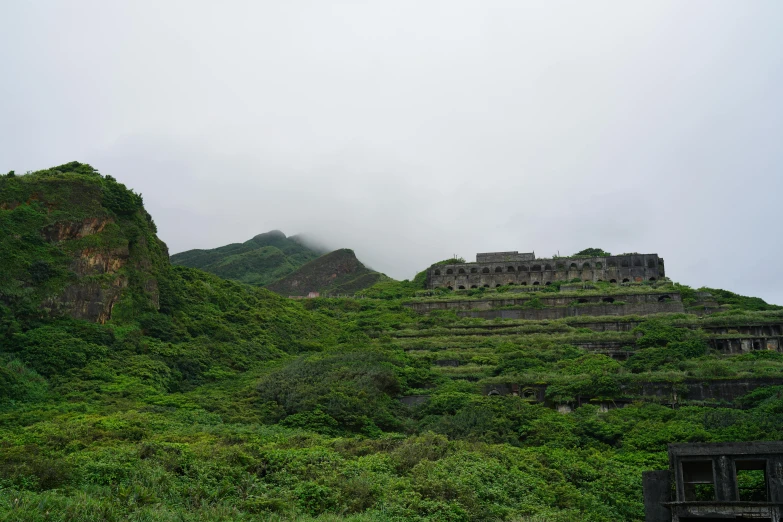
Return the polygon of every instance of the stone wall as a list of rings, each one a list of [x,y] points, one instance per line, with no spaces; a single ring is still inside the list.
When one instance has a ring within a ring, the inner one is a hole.
[[[516,251],[511,251],[509,252],[502,252],[480,253],[476,254],[476,263],[497,263],[535,261],[535,253],[520,253]]]
[[[553,307],[537,309],[508,309],[494,310],[462,311],[458,312],[458,316],[488,319],[497,319],[553,320],[576,316],[602,316],[615,315],[619,316],[632,315],[642,316],[660,313],[683,313],[682,303],[678,301],[665,302],[624,304],[619,305],[605,304],[559,307]]]
[[[557,281],[570,281],[574,279],[585,281],[629,282],[654,281],[665,277],[663,259],[656,254],[636,254],[606,257],[517,260],[513,256],[528,256],[528,254],[509,253],[500,253],[480,254],[477,258],[482,262],[431,266],[427,272],[427,281],[429,289],[439,287],[456,289],[465,289],[485,287],[493,288],[504,285],[524,285],[541,286]]]
[[[675,292],[650,292],[645,294],[599,295],[574,297],[555,294],[550,297],[538,296],[539,303],[547,307],[562,307],[572,305],[582,308],[590,308],[590,304],[601,305],[607,305],[619,307],[624,305],[610,305],[615,302],[622,302],[626,304],[656,304],[679,303],[678,312],[683,312],[680,294]],[[533,298],[526,296],[503,299],[436,300],[404,303],[405,305],[420,313],[425,313],[435,310],[456,310],[467,311],[492,310],[505,307],[518,306],[525,306]],[[619,315],[594,313],[596,314],[575,313],[569,315]]]

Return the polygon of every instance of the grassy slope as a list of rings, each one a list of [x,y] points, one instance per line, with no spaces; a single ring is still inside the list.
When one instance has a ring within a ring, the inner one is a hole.
[[[317,291],[326,294],[343,294],[352,295],[372,286],[386,276],[365,267],[356,257],[353,251],[349,249],[339,249],[306,264],[287,276],[267,286],[271,290],[282,295],[306,295],[310,292]]]
[[[617,383],[633,377],[676,382],[688,377],[720,378],[781,373],[783,354],[765,352],[728,356],[705,351],[701,330],[682,330],[683,314],[644,319],[634,334],[640,336],[636,355],[623,364],[576,348],[567,341],[586,334],[576,322],[524,323],[532,330],[514,335],[450,336],[458,327],[495,325],[445,312],[420,317],[402,304],[422,288],[423,277],[397,283],[386,279],[363,291],[367,297],[294,301],[186,267],[159,267],[160,306],[102,324],[26,313],[22,297],[44,295],[57,280],[36,283],[30,271],[32,257],[49,247],[30,234],[15,244],[23,260],[4,258],[0,296],[13,302],[0,306],[0,520],[203,521],[267,520],[442,521],[506,520],[536,522],[643,520],[641,471],[665,468],[668,442],[776,439],[783,437],[783,399],[779,388],[760,389],[743,400],[745,410],[684,404],[678,410],[643,401],[607,413],[587,404],[568,416],[517,397],[486,397],[479,392],[483,383],[495,381],[548,382],[559,401],[590,393],[615,397]],[[729,309],[706,323],[767,321],[775,311],[752,312],[758,301],[734,300]],[[412,410],[398,404],[397,395],[429,394],[429,402]],[[86,198],[68,209],[84,218],[102,210]],[[433,362],[445,357],[466,363],[457,367],[438,367]],[[4,209],[0,217],[8,220],[14,211]]]
[[[232,244],[209,250],[191,250],[173,255],[171,259],[172,264],[201,269],[227,279],[231,279],[253,285],[262,286],[277,280],[292,272],[306,263],[315,259],[324,252],[306,246],[294,237],[288,238],[280,231],[273,231],[256,236],[243,243]]]

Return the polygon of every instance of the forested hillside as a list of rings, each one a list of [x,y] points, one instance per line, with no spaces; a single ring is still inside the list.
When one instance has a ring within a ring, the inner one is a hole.
[[[308,242],[299,236],[286,237],[282,232],[276,230],[258,235],[243,243],[231,244],[213,249],[203,250],[190,250],[176,254],[171,257],[172,264],[195,268],[226,278],[253,285],[263,286],[278,280],[325,253],[323,249]]]
[[[783,438],[783,364],[781,307],[721,290],[698,289],[668,281],[564,287],[559,284],[524,292],[508,287],[455,291],[426,289],[424,273],[401,283],[384,277],[355,297],[290,300],[272,292],[183,266],[172,266],[140,196],[86,165],[74,163],[27,175],[0,177],[0,504],[0,520],[201,521],[268,520],[610,522],[643,520],[641,471],[666,468],[668,442],[774,440]],[[627,305],[652,298],[664,310],[681,303],[680,311],[623,316]],[[574,313],[563,319],[529,319],[563,307]]]

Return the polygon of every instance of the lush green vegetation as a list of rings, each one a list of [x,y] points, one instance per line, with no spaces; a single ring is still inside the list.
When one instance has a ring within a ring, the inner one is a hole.
[[[339,249],[324,255],[302,266],[298,269],[285,277],[266,286],[271,290],[285,296],[302,296],[315,291],[325,294],[334,295],[352,295],[372,286],[386,276],[364,266],[356,257],[353,251],[349,249]]]
[[[75,163],[28,175],[0,179],[0,267],[0,520],[210,520],[494,521],[541,522],[643,520],[641,471],[666,467],[667,442],[781,439],[783,435],[783,386],[763,386],[731,404],[719,401],[709,405],[653,399],[640,393],[639,383],[662,383],[678,393],[689,379],[716,380],[781,376],[783,354],[764,350],[736,355],[720,354],[709,347],[713,327],[782,324],[783,314],[752,299],[710,291],[726,310],[703,320],[687,313],[639,317],[572,317],[556,321],[488,321],[458,317],[454,310],[418,315],[404,304],[425,291],[426,273],[402,283],[383,278],[355,298],[323,298],[297,301],[188,267],[167,265],[139,196],[85,165]],[[107,324],[74,319],[50,303],[67,296],[71,286],[123,276],[128,282]],[[74,260],[126,248],[129,261],[113,273],[82,273]],[[547,404],[535,403],[523,396],[486,396],[488,385],[546,386]],[[105,223],[100,231],[59,240],[50,233],[84,221]],[[631,353],[627,360],[618,360],[583,346],[610,342]],[[557,413],[550,405],[584,403],[568,415]],[[629,406],[603,411],[597,403],[629,400]],[[398,398],[415,395],[428,399],[415,406],[404,406]],[[510,294],[481,288],[474,296]],[[603,322],[618,325],[619,331],[601,331]],[[553,295],[544,288],[534,299]],[[428,297],[455,295],[444,290]]]
[[[172,264],[196,268],[212,273],[221,277],[259,286],[267,285],[289,274],[305,264],[317,258],[325,252],[308,245],[297,236],[287,237],[280,231],[272,231],[257,236],[241,244],[232,244],[210,250],[192,250],[176,254],[171,257]]]

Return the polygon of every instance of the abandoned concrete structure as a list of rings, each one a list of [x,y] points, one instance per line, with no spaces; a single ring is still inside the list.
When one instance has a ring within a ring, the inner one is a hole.
[[[643,479],[645,514],[645,522],[723,522],[733,520],[752,520],[758,522],[781,522],[781,511],[783,507],[783,441],[769,442],[717,443],[705,444],[669,444],[669,470],[644,472]]]
[[[657,254],[627,254],[615,256],[587,258],[544,258],[536,259],[534,253],[502,252],[477,254],[475,263],[471,263],[431,266],[427,272],[428,288],[449,288],[455,290],[485,287],[490,288],[506,285],[526,285],[533,286],[546,285],[558,281],[570,281],[577,279],[584,281],[603,281],[617,283],[627,282],[656,281],[665,277],[664,262]]]

